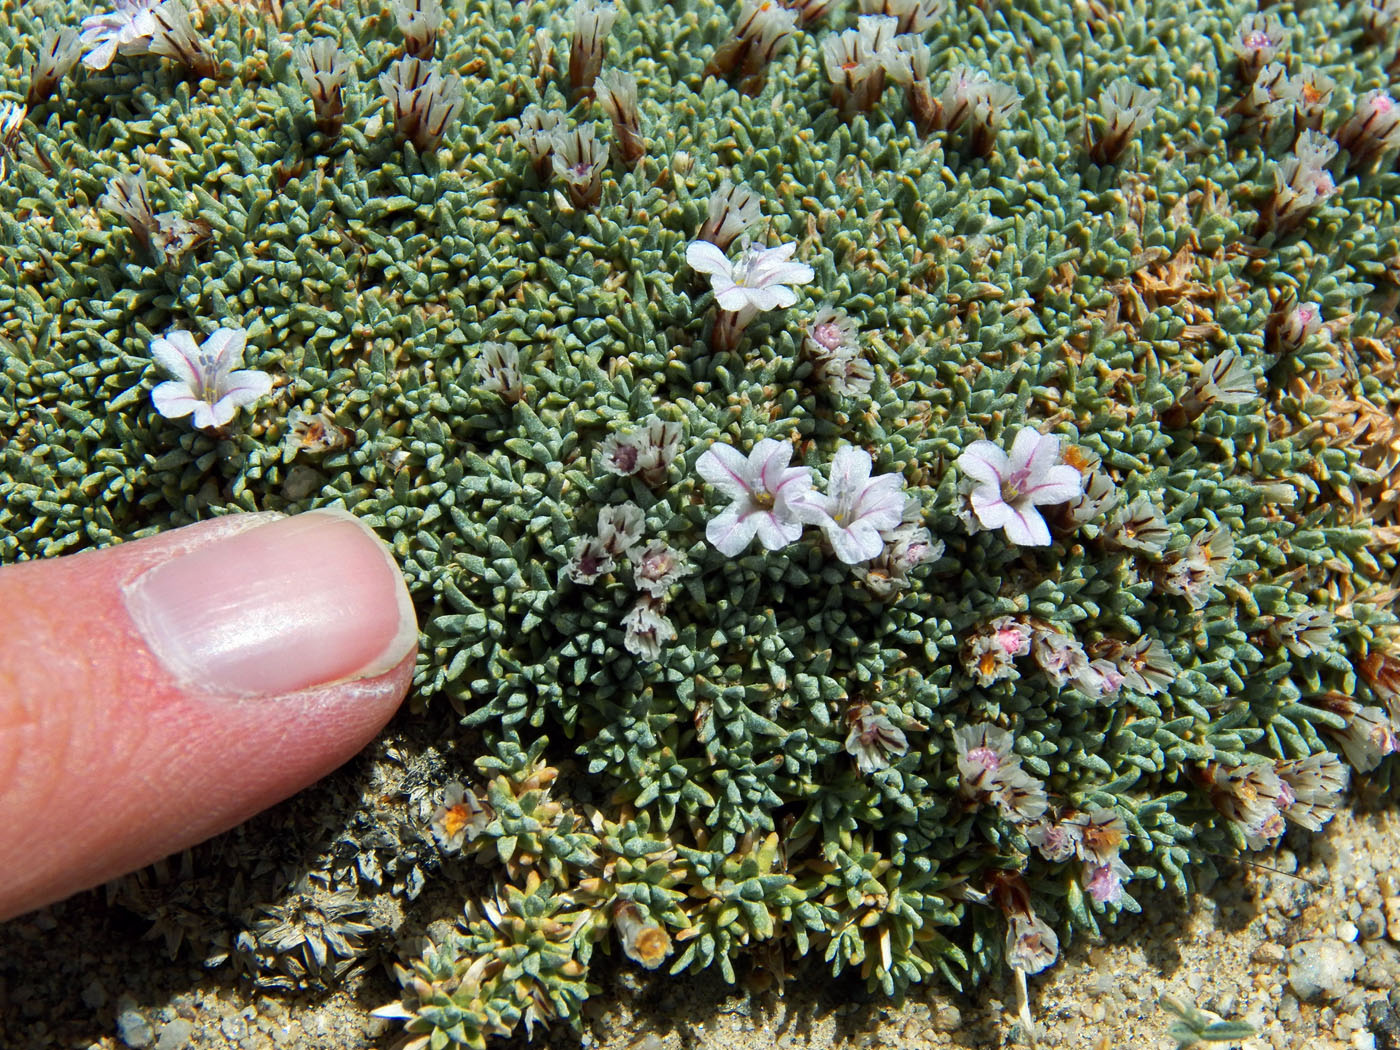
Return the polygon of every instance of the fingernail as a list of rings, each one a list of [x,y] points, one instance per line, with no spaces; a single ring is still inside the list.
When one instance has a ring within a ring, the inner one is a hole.
[[[215,541],[149,569],[123,588],[127,608],[149,647],[168,671],[188,687],[207,693],[248,697],[270,697],[383,673],[400,664],[417,643],[416,617],[400,571],[386,547],[368,527],[343,510],[320,510],[282,519]]]

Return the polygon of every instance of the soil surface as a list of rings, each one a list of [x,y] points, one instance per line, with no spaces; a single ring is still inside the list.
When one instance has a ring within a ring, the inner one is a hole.
[[[1242,1042],[1200,1045],[1245,1050],[1400,1050],[1400,813],[1393,808],[1370,814],[1341,813],[1319,836],[1290,832],[1283,849],[1221,864],[1221,874],[1188,900],[1138,887],[1143,912],[1106,931],[1104,939],[1070,945],[1055,968],[1029,983],[1036,1047],[1070,1050],[1176,1047],[1167,1031],[1174,1018],[1157,1004],[1163,993],[1254,1026],[1258,1035]],[[0,1046],[7,1050],[155,1048],[159,1050],[391,1050],[404,1040],[397,1027],[368,1013],[396,996],[394,983],[379,965],[359,973],[335,994],[312,997],[255,993],[231,975],[168,959],[163,943],[142,939],[145,924],[106,905],[100,893],[92,893],[0,927]],[[725,985],[711,977],[661,978],[620,968],[603,977],[583,1034],[537,1031],[531,1045],[520,1038],[500,1046],[579,1050],[744,1050],[897,1047],[912,1049],[1029,1046],[1010,981],[995,982],[964,996],[930,986],[897,1005],[867,993],[861,982],[833,981],[816,967],[790,972],[783,992]]]

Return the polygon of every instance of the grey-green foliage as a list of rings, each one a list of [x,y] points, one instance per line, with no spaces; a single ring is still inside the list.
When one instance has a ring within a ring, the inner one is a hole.
[[[958,897],[989,869],[1024,866],[1036,901],[1063,929],[1090,929],[1118,908],[1086,903],[1073,874],[1035,857],[1016,828],[957,799],[951,728],[991,719],[1013,730],[1024,764],[1059,802],[1114,806],[1127,822],[1134,893],[1187,885],[1190,870],[1240,843],[1189,776],[1205,762],[1323,750],[1339,718],[1305,702],[1330,691],[1369,696],[1351,667],[1394,618],[1363,595],[1396,561],[1332,495],[1376,481],[1351,444],[1294,438],[1330,406],[1287,383],[1331,368],[1367,376],[1392,333],[1397,177],[1389,170],[1350,176],[1295,234],[1252,232],[1290,136],[1239,134],[1230,39],[1245,3],[958,3],[928,32],[935,92],[946,69],[966,63],[1016,87],[1024,102],[987,159],[915,134],[898,89],[846,123],[831,105],[818,51],[823,34],[854,24],[854,5],[837,5],[777,59],[756,98],[701,72],[738,11],[710,1],[632,0],[608,39],[606,65],[636,74],[647,156],[635,170],[609,166],[598,208],[580,212],[534,174],[511,123],[530,102],[593,121],[602,113],[530,57],[538,28],[548,29],[566,69],[569,25],[564,3],[450,2],[436,57],[466,80],[465,108],[435,154],[397,147],[375,81],[403,46],[387,4],[286,1],[279,26],[249,3],[201,6],[225,76],[192,84],[155,56],[120,58],[107,73],[80,72],[29,116],[0,196],[5,251],[0,263],[0,559],[13,561],[117,542],[220,513],[343,505],[373,525],[403,563],[423,625],[416,702],[453,704],[501,761],[547,735],[549,761],[573,767],[554,792],[637,811],[684,853],[655,907],[672,932],[704,926],[677,964],[720,963],[786,925],[799,951],[816,942],[837,971],[879,956],[849,925],[863,892],[896,895],[887,920],[898,961],[865,969],[890,990],[965,961],[975,978],[1001,962],[1001,918]],[[726,559],[702,539],[721,502],[692,469],[715,440],[746,450],[764,436],[797,442],[796,462],[822,470],[842,443],[869,447],[879,472],[899,471],[946,555],[884,602],[812,540]],[[1234,538],[1231,573],[1198,611],[1155,585],[1153,560],[1100,542],[1100,520],[1033,551],[961,527],[954,460],[968,442],[1046,426],[1112,474],[1126,500],[1145,496],[1163,511],[1173,551],[1220,525]],[[724,176],[759,191],[768,243],[794,240],[817,276],[796,308],[759,317],[733,355],[708,349],[712,299],[683,259]],[[978,688],[958,657],[967,635],[999,615],[1033,617],[1093,641],[1160,639],[1179,669],[1166,692],[1101,702],[1052,686],[1026,659],[1019,679]],[[202,434],[154,413],[149,340],[171,328],[246,327],[249,365],[276,376],[275,393],[226,435]],[[621,620],[636,595],[628,568],[583,587],[565,579],[576,539],[592,534],[600,507],[630,499],[645,511],[646,535],[686,552],[694,566],[668,604],[678,635],[653,663],[628,652]],[[1319,67],[1338,81],[1326,127],[1335,128],[1358,93],[1381,84],[1396,46],[1363,39],[1346,4],[1276,5],[1290,36],[1281,61]],[[144,167],[155,205],[210,224],[209,244],[159,266],[97,202],[111,176]],[[836,401],[816,388],[800,325],[825,301],[854,317],[877,374],[867,399]],[[1082,128],[1104,87],[1122,75],[1163,95],[1155,117],[1119,167],[1088,160]],[[653,413],[684,425],[683,453],[658,489],[601,470],[598,444]],[[321,137],[291,60],[294,43],[334,36],[353,62],[340,138]],[[1186,429],[1161,422],[1206,359],[1229,349],[1270,380],[1251,405],[1213,407]],[[744,882],[770,921],[675,908],[668,887],[729,885],[722,864],[772,832],[785,853]],[[847,706],[872,699],[911,728],[909,754],[864,777],[843,749]],[[73,24],[86,8],[36,0],[0,24],[0,95],[20,98],[41,22]],[[1281,364],[1265,348],[1266,318],[1285,291],[1320,303],[1336,334]],[[1309,657],[1266,643],[1271,617],[1307,606],[1338,609],[1334,642]],[[345,450],[283,456],[288,413],[323,407],[354,436]],[[515,405],[477,384],[475,358],[488,340],[518,348],[527,394]],[[596,860],[582,830],[548,864],[560,894]],[[1384,410],[1400,395],[1369,376],[1356,389]],[[571,967],[555,1011],[576,1008],[584,981]],[[457,948],[491,940],[480,918]]]

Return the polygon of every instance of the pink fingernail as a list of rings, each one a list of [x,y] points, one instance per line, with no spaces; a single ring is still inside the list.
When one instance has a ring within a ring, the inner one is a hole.
[[[150,648],[167,670],[193,690],[220,695],[271,697],[351,679],[374,677],[398,665],[413,649],[417,637],[416,617],[400,571],[384,545],[365,524],[342,510],[320,510],[282,519],[220,539],[148,570],[124,587],[127,608]]]

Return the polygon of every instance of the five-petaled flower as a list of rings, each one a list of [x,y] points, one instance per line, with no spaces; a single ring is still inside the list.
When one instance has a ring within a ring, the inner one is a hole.
[[[797,293],[792,286],[809,284],[814,278],[813,268],[804,263],[789,261],[798,246],[794,243],[783,244],[771,249],[752,245],[746,246],[737,262],[731,262],[716,245],[707,240],[695,240],[687,246],[686,261],[696,272],[709,275],[719,313],[711,338],[715,350],[732,350],[737,344],[740,333],[759,312],[789,307],[797,302]]]
[[[1027,427],[1017,433],[1009,455],[991,441],[974,441],[956,460],[957,467],[976,483],[970,496],[971,508],[981,526],[989,530],[1002,528],[1010,542],[1024,546],[1048,546],[1051,542],[1048,526],[1036,507],[1067,502],[1083,492],[1083,476],[1072,466],[1060,463],[1059,439]]]
[[[799,539],[804,523],[820,524],[828,516],[814,500],[810,467],[788,467],[793,449],[790,443],[765,438],[757,442],[747,457],[732,447],[718,442],[699,457],[695,467],[699,475],[734,501],[707,524],[706,539],[722,553],[732,557],[742,552],[756,535],[765,548],[775,551]]]
[[[871,479],[872,459],[865,449],[847,445],[838,450],[832,462],[828,494],[815,497],[828,516],[818,523],[839,560],[847,564],[856,564],[877,557],[885,547],[881,530],[892,530],[901,524],[905,503],[902,475],[889,473]]]
[[[198,428],[216,428],[224,426],[233,419],[239,408],[256,402],[271,390],[272,380],[269,375],[255,370],[235,369],[241,364],[247,333],[240,328],[218,328],[199,345],[189,331],[173,331],[151,343],[152,357],[174,378],[155,387],[151,395],[157,411],[167,419],[176,419],[193,414],[193,425]]]

